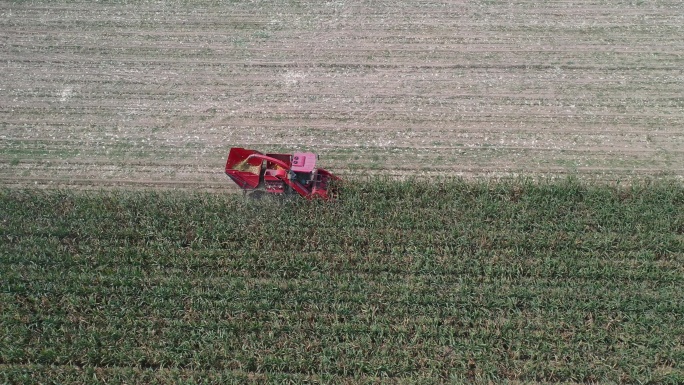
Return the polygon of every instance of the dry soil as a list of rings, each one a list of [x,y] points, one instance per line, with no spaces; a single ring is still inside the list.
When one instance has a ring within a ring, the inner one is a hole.
[[[6,186],[234,189],[222,170],[230,146],[240,146],[268,152],[307,150],[321,153],[320,165],[342,175],[385,173],[393,175],[459,175],[471,177],[556,176],[571,174],[603,180],[684,175],[684,8],[679,1],[316,1],[0,1],[0,184]]]

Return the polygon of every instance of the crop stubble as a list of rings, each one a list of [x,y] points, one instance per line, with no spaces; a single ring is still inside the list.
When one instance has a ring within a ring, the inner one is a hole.
[[[96,186],[223,188],[229,185],[221,172],[229,146],[245,146],[272,152],[311,148],[322,154],[326,167],[343,174],[389,170],[394,175],[439,174],[474,176],[504,176],[525,173],[553,175],[573,173],[603,179],[648,175],[684,176],[683,87],[684,12],[676,1],[624,2],[620,1],[554,2],[351,2],[277,1],[273,2],[221,2],[139,3],[5,2],[0,5],[0,28],[3,74],[0,78],[0,176],[3,185]]]

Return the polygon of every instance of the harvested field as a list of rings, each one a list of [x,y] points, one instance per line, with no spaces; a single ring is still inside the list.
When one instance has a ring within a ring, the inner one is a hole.
[[[490,0],[426,2],[402,1],[272,1],[112,2],[22,1],[0,3],[0,51],[3,57],[0,81],[0,183],[5,186],[136,187],[211,189],[233,188],[221,172],[230,146],[244,146],[266,151],[313,150],[320,153],[322,165],[341,174],[387,172],[394,175],[453,175],[495,177],[528,174],[553,176],[571,174],[598,180],[684,175],[684,10],[678,1],[503,2]]]

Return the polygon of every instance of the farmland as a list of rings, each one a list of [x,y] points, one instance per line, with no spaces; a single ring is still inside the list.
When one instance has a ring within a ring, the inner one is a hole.
[[[594,187],[571,180],[543,183],[525,181],[485,183],[446,180],[426,185],[412,181],[369,180],[345,187],[343,200],[329,203],[294,200],[251,200],[232,194],[165,192],[83,192],[24,190],[1,190],[0,206],[5,209],[0,227],[0,336],[0,383],[89,383],[93,378],[116,383],[167,383],[171,381],[227,383],[243,383],[247,381],[346,383],[465,381],[564,381],[582,383],[681,383],[684,379],[684,297],[684,188],[679,184],[662,183],[623,187]]]
[[[507,177],[523,174],[562,176],[569,174],[600,181],[651,176],[684,176],[684,100],[682,93],[684,58],[684,12],[679,1],[490,1],[225,1],[192,1],[86,2],[74,1],[6,1],[0,3],[0,51],[3,57],[0,81],[0,182],[7,186],[24,186],[96,188],[114,186],[217,190],[228,186],[220,170],[230,146],[247,146],[271,152],[310,148],[321,154],[326,166],[343,174],[388,173],[395,175],[458,175],[468,177]]]
[[[684,186],[684,11],[680,1],[390,1],[37,1],[0,1],[0,383],[349,383],[684,383]],[[221,171],[232,145],[268,152],[315,151],[324,167],[344,177],[341,199],[332,202],[242,197]]]

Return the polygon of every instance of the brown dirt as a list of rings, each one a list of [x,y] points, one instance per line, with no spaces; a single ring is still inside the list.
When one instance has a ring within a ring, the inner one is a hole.
[[[0,2],[0,49],[3,69],[0,78],[0,184],[5,186],[233,189],[222,169],[230,146],[240,146],[267,152],[311,150],[322,154],[319,164],[339,174],[386,173],[394,175],[532,176],[573,174],[604,180],[651,176],[684,177],[684,10],[679,1],[605,1],[578,2],[498,1],[365,1],[185,2],[170,4],[163,2]]]

